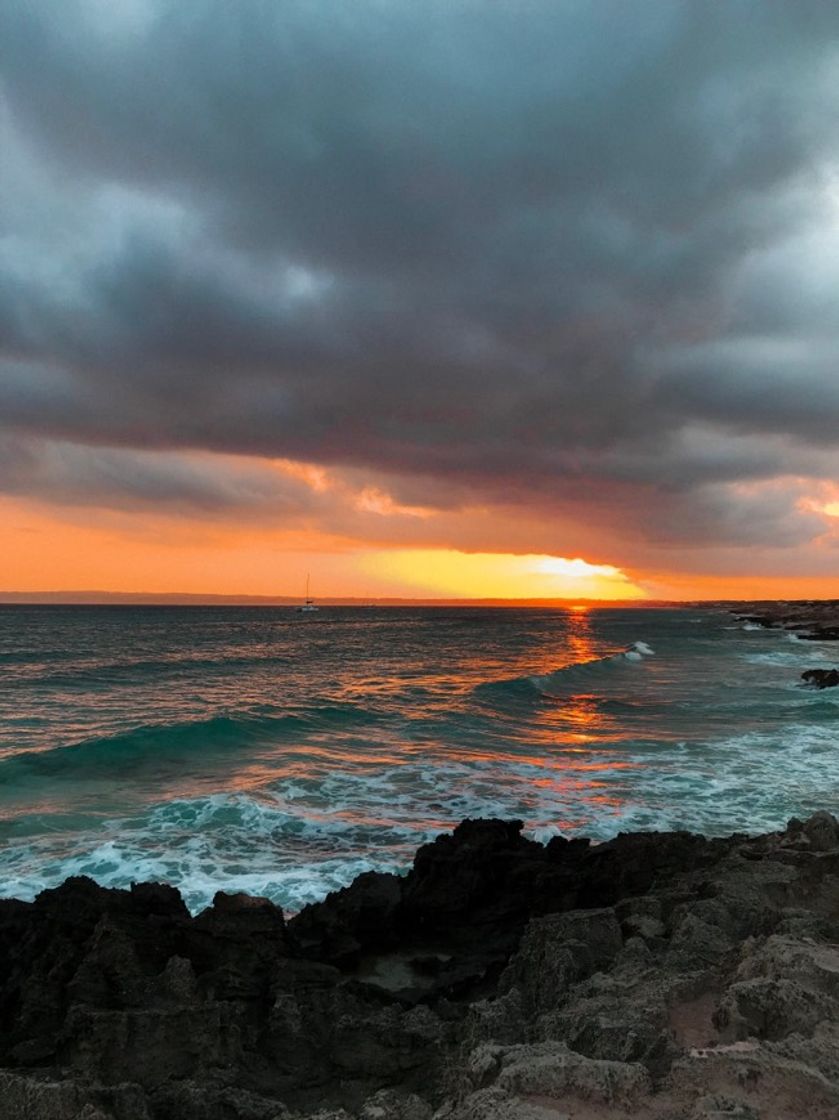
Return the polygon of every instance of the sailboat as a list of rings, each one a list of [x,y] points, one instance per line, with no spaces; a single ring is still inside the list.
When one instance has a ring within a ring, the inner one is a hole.
[[[315,612],[319,610],[318,606],[315,605],[309,593],[309,575],[307,572],[306,589],[306,596],[303,604],[296,607],[296,611],[299,613],[306,613]]]

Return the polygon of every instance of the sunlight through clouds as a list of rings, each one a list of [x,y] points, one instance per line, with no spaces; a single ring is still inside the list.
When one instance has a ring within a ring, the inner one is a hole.
[[[395,579],[420,591],[469,598],[499,598],[518,599],[563,597],[623,600],[644,598],[645,592],[619,569],[610,565],[589,564],[581,558],[569,559],[551,556],[519,555],[500,553],[470,553],[442,550],[397,550],[372,556],[364,562],[368,570],[380,578]]]

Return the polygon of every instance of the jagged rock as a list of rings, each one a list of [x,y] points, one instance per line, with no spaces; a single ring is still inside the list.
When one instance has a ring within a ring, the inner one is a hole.
[[[673,930],[669,943],[668,958],[673,967],[682,968],[686,971],[690,969],[712,968],[718,965],[733,951],[735,944],[734,939],[718,924],[704,920],[704,917],[693,912],[688,912],[683,914]]]
[[[365,975],[366,958],[401,945],[414,951],[402,953],[399,963],[405,974],[404,986],[388,985],[403,998],[476,998],[495,981],[531,917],[579,908],[603,907],[648,890],[657,878],[712,865],[724,856],[732,841],[707,840],[684,833],[626,834],[609,843],[593,847],[585,840],[552,839],[546,847],[521,837],[522,822],[464,820],[454,831],[419,849],[412,869],[405,878],[368,873],[315,906],[308,907],[289,922],[289,933],[304,954]],[[436,956],[440,963],[433,972],[422,974],[422,962]],[[440,960],[440,945],[446,945],[446,960]]]
[[[469,1096],[457,1106],[451,1106],[436,1113],[433,1120],[573,1120],[569,1114],[550,1105],[546,1105],[522,1099],[499,1088],[492,1088],[479,1091]]]
[[[755,1038],[774,1040],[781,1039],[792,1033],[810,1036],[817,1025],[832,1015],[836,1008],[835,1003],[822,994],[812,991],[793,980],[760,978],[734,984],[728,989],[715,1015],[715,1022],[723,1039],[727,1041]]]
[[[154,1093],[151,1099],[151,1107],[154,1117],[171,1117],[180,1120],[296,1120],[282,1103],[242,1089],[232,1087],[222,1088],[188,1082],[179,1082],[161,1089]]]
[[[736,980],[748,980],[761,977],[772,979],[794,979],[811,989],[839,999],[839,946],[831,943],[776,934],[753,946],[746,954],[736,973]]]
[[[498,1056],[499,1069],[495,1083],[507,1092],[520,1095],[535,1094],[559,1100],[573,1094],[585,1099],[627,1105],[636,1103],[650,1092],[652,1086],[648,1071],[639,1063],[605,1061],[587,1058],[572,1051],[564,1043],[551,1042],[504,1048]]]
[[[5,1120],[153,1120],[140,1087],[126,1084],[108,1086],[81,1084],[68,1079],[58,1079],[0,1071],[0,1119]]]
[[[821,689],[839,686],[839,670],[833,668],[831,669],[812,669],[804,671],[801,675],[802,680],[809,686],[817,689]]]
[[[340,1108],[338,1109],[322,1109],[317,1111],[295,1119],[296,1120],[356,1120],[346,1110]]]
[[[397,910],[401,899],[401,883],[396,875],[368,871],[357,877],[350,887],[331,893],[324,902],[306,907],[292,922],[293,934],[297,945],[306,956],[341,966],[357,964],[363,951],[384,950],[398,944],[399,938],[395,923]]]
[[[799,636],[801,639],[815,641],[834,641],[839,640],[839,627],[817,624],[810,631],[804,630]]]
[[[690,1120],[761,1120],[759,1113],[743,1101],[717,1095],[710,1095],[700,1100],[691,1114]]]
[[[803,830],[806,837],[814,851],[828,851],[839,844],[839,823],[831,814],[821,811],[814,814],[805,822]]]
[[[590,1058],[619,1062],[639,1062],[655,1072],[662,1071],[677,1052],[671,1044],[667,1008],[663,994],[658,1000],[652,992],[633,991],[626,995],[614,989],[599,995],[587,996],[581,992],[567,1009],[542,1016],[535,1027],[535,1033],[544,1040],[562,1040],[576,1052]]]
[[[821,812],[781,833],[710,840],[682,833],[623,835],[605,844],[555,840],[544,846],[523,838],[519,822],[470,821],[421,849],[407,877],[368,875],[289,921],[267,900],[219,893],[205,912],[192,918],[174,889],[151,884],[117,892],[77,878],[27,904],[0,900],[0,1067],[0,1120],[275,1120],[336,1120],[427,1120],[436,1107],[438,1120],[556,1120],[557,1115],[636,1108],[677,1120],[746,1117],[745,1104],[765,1119],[817,1118],[839,1116],[839,945],[834,943],[839,902],[839,824]]]
[[[572,984],[599,968],[608,965],[622,948],[621,930],[614,911],[610,910],[581,911],[535,919],[528,925],[517,952],[501,979],[500,988],[503,993],[517,987],[527,1012],[535,1014],[554,1008],[564,1000]]]
[[[432,1108],[426,1101],[414,1094],[406,1094],[386,1089],[380,1091],[366,1101],[359,1115],[359,1120],[431,1120]]]
[[[722,1045],[699,1052],[694,1051],[673,1065],[667,1083],[667,1095],[674,1101],[684,1102],[689,1116],[691,1105],[706,1096],[710,1086],[714,1094],[751,1106],[762,1120],[834,1120],[839,1113],[839,1088],[805,1060],[788,1058],[756,1042],[742,1042],[727,1046]]]
[[[522,1039],[533,1022],[532,1016],[524,1009],[521,994],[516,987],[498,998],[477,1000],[472,1003],[465,1021],[465,1033],[474,1042],[487,1041],[512,1044]]]

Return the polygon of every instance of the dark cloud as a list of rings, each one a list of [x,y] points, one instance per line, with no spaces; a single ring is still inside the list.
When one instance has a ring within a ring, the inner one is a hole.
[[[0,419],[19,452],[0,460],[7,490],[49,492],[57,501],[171,501],[244,509],[282,500],[250,489],[225,458],[211,478],[177,456],[184,450],[294,457],[385,480],[397,500],[424,505],[514,507],[591,520],[664,549],[706,543],[790,542],[821,532],[823,521],[801,509],[801,478],[832,478],[839,462],[839,312],[833,296],[839,276],[839,7],[810,0],[558,4],[553,0],[323,3],[208,0],[8,0],[0,10],[4,205],[0,223]],[[64,453],[62,490],[44,459],[44,446],[88,448]],[[130,456],[155,450],[160,458],[126,469]],[[123,465],[101,482],[104,454]],[[304,488],[292,502],[317,503]]]
[[[196,458],[177,454],[88,447],[57,442],[48,442],[11,436],[0,439],[0,484],[4,492],[71,506],[93,506],[130,512],[143,510],[210,516],[255,512],[274,515],[281,519],[298,518],[310,511],[310,490],[299,480],[290,479],[274,470],[249,463],[219,460],[214,457]]]

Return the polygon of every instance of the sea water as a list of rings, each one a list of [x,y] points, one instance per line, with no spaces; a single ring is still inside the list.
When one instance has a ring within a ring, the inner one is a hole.
[[[838,647],[746,626],[721,609],[326,608],[307,616],[282,608],[17,607],[0,607],[0,895],[27,898],[80,873],[115,887],[153,878],[177,885],[194,911],[208,904],[217,889],[261,894],[294,911],[370,869],[403,870],[418,845],[470,816],[517,818],[534,838],[580,834],[603,840],[623,830],[685,828],[709,834],[764,831],[819,808],[839,810],[839,691],[801,689],[799,675],[807,667],[834,665]]]

